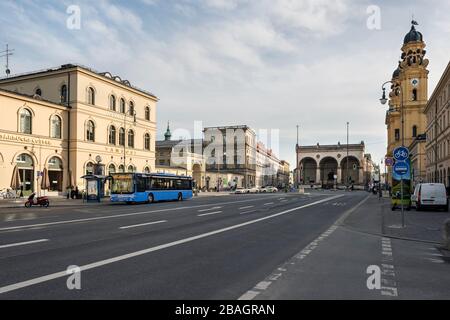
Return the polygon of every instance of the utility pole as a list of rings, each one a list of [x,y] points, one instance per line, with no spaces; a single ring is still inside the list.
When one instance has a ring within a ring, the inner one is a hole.
[[[1,54],[0,57],[6,57],[6,67],[5,71],[8,78],[12,70],[9,69],[9,57],[13,55],[14,53],[14,49],[9,49],[9,47],[7,43],[6,45],[6,50],[1,52],[0,53]]]
[[[347,122],[347,149],[346,166],[346,177],[347,183],[346,181],[347,188],[348,190],[349,184],[349,122]]]
[[[296,169],[297,167],[296,174],[296,184],[297,188],[299,187],[300,173],[299,159],[298,155],[299,145],[299,125],[296,126],[297,130],[297,134],[296,151]]]

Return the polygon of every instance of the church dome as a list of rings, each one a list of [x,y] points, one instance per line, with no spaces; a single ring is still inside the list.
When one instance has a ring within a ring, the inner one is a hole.
[[[415,29],[415,25],[417,25],[417,22],[413,21],[412,24],[410,32],[405,36],[404,40],[404,44],[406,44],[412,42],[423,41],[423,34]]]

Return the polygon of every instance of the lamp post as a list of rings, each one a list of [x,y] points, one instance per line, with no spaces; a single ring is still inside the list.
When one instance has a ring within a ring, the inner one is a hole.
[[[124,174],[126,171],[126,150],[127,132],[126,127],[127,119],[127,115],[133,116],[133,123],[136,124],[136,112],[134,108],[130,108],[124,112],[124,131],[123,150],[123,158]]]
[[[400,103],[401,123],[401,146],[405,148],[404,131],[404,117],[403,96],[403,91],[400,87],[396,89],[396,93],[400,93]],[[403,176],[402,174],[400,179],[401,189],[401,206],[402,224],[403,229],[405,226],[405,217],[403,200],[404,200]],[[380,100],[381,104],[384,105],[386,104],[388,100],[386,97],[386,90],[385,86],[389,83],[394,84],[393,81],[386,81],[382,86],[382,97]]]

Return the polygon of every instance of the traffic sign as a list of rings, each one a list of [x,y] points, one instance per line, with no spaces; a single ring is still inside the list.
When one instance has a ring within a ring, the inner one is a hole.
[[[385,158],[385,165],[389,167],[393,166],[394,164],[394,159],[389,157]]]
[[[402,176],[408,173],[409,171],[409,163],[405,162],[397,162],[393,167],[395,174]]]
[[[394,159],[398,161],[406,161],[409,157],[409,152],[408,148],[404,147],[399,147],[394,150]]]

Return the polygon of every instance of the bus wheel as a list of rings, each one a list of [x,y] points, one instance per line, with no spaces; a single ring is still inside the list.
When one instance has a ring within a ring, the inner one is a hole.
[[[154,202],[154,198],[153,194],[149,194],[148,197],[148,203],[153,203]]]
[[[182,193],[179,193],[178,196],[178,201],[182,201],[183,199]]]

